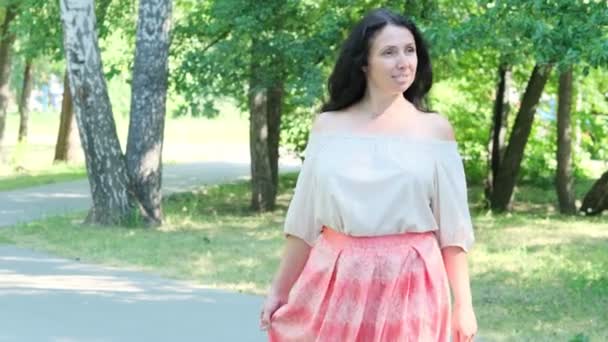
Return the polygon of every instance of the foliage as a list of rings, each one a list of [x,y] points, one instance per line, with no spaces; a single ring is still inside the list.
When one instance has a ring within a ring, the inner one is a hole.
[[[528,0],[404,1],[338,0],[265,2],[261,4],[252,0],[229,0],[217,1],[175,0],[174,36],[170,59],[173,105],[169,107],[173,114],[214,117],[223,110],[217,104],[227,98],[234,100],[241,111],[247,111],[247,97],[251,64],[265,67],[266,83],[271,84],[281,80],[285,86],[281,141],[283,146],[301,153],[305,145],[310,125],[326,95],[325,85],[341,43],[352,24],[372,8],[383,6],[411,16],[421,29],[430,47],[436,84],[430,98],[432,109],[446,115],[454,125],[470,180],[479,183],[487,172],[487,147],[498,67],[502,62],[511,65],[516,97],[521,97],[533,65],[537,63],[556,63],[558,72],[562,66],[574,64],[576,104],[573,108],[573,128],[575,132],[575,172],[583,176],[576,159],[608,160],[608,86],[606,72],[608,61],[608,6],[602,1]],[[0,0],[0,6],[15,2],[22,5],[11,29],[17,34],[16,51],[11,84],[13,89],[21,88],[24,59],[31,56],[37,62],[36,77],[40,83],[51,73],[59,75],[63,71],[61,35],[57,2],[38,0]],[[128,0],[97,0],[96,5],[104,70],[109,80],[115,113],[127,115],[129,107],[128,88],[135,36],[136,3]],[[535,124],[522,167],[522,180],[551,179],[554,168],[554,121],[539,119]],[[546,87],[541,110],[557,91],[556,73]],[[253,61],[251,47],[255,37],[262,47]],[[510,128],[517,108],[511,108]]]
[[[535,1],[521,0],[491,1],[490,0],[477,1],[477,10],[466,17],[457,27],[450,45],[465,51],[493,51],[500,54],[501,60],[513,65],[522,63],[532,59],[539,64],[549,63],[557,64],[559,68],[566,65],[579,64],[598,66],[608,64],[608,43],[606,45],[608,21],[608,7],[600,1],[542,0]]]
[[[546,63],[555,64],[558,72],[565,66],[574,64],[577,72],[587,73],[595,67],[608,65],[608,6],[600,1],[575,2],[570,0],[548,1],[507,0],[503,1],[470,1],[460,2],[456,5],[449,1],[441,2],[433,16],[433,21],[440,24],[429,27],[426,33],[431,43],[438,78],[456,86],[452,92],[459,100],[443,96],[432,101],[450,119],[455,127],[459,141],[465,141],[461,149],[466,157],[467,172],[474,181],[480,180],[486,174],[487,148],[498,66],[505,63],[511,67],[516,94],[521,98],[533,65]],[[555,169],[555,106],[548,112],[554,119],[541,118],[536,122],[523,160],[521,179],[529,181],[534,180],[544,182],[552,180]],[[589,115],[593,112],[598,113],[598,103],[606,103],[604,95],[596,91],[596,101],[579,101],[579,109],[574,108],[573,128],[583,130],[583,147],[596,157],[601,155],[606,137],[603,115]],[[539,110],[547,106],[547,101],[555,101],[557,83],[555,75],[545,90],[544,103],[540,103]],[[598,81],[580,76],[584,93],[593,93]],[[577,163],[584,156],[574,153],[575,177],[585,176]],[[512,126],[517,108],[512,108],[508,128]],[[590,110],[591,102],[596,103],[595,110]]]
[[[608,160],[608,70],[596,68],[590,70],[586,76],[579,73],[577,78],[574,82],[577,95],[574,97],[574,107],[576,112],[575,119],[579,128],[578,136],[582,150],[589,154],[592,159],[601,160]]]
[[[23,81],[23,73],[25,61],[29,59],[34,62],[34,87],[47,82],[53,74],[62,81],[65,69],[62,32],[60,22],[59,5],[58,1],[34,0],[2,0],[0,5],[17,4],[17,15],[9,29],[16,34],[16,41],[14,45],[14,56],[12,61],[10,86],[19,97]],[[131,70],[135,41],[136,3],[128,0],[96,0],[97,26],[106,77],[111,78],[121,74],[126,74]]]
[[[339,21],[325,12],[326,2],[316,3],[296,1],[274,2],[265,6],[259,6],[257,2],[232,0],[219,2],[191,4],[191,10],[181,22],[176,23],[172,55],[176,60],[172,80],[176,90],[185,96],[186,104],[180,108],[177,114],[202,115],[211,116],[215,113],[213,104],[216,98],[232,97],[244,112],[248,105],[247,98],[250,75],[250,65],[254,63],[266,71],[262,84],[270,85],[284,80],[287,97],[299,96],[297,102],[308,104],[319,95],[319,66],[327,52],[328,41],[332,41],[339,32]],[[258,41],[259,52],[251,51],[253,38]],[[314,27],[323,27],[322,32],[315,32]]]
[[[295,151],[299,153],[301,158],[303,157],[301,153],[304,151],[308,140],[309,130],[315,117],[316,113],[308,108],[302,107],[296,107],[289,113],[292,114],[283,120],[281,126],[281,145],[291,151]]]
[[[488,139],[488,132],[487,125],[489,113],[483,107],[476,99],[475,92],[462,91],[469,85],[462,84],[466,81],[463,80],[459,83],[444,81],[435,84],[431,92],[431,101],[433,110],[446,116],[453,126],[459,146],[459,150],[464,157],[465,168],[468,182],[475,184],[481,184],[485,178],[487,165],[487,151],[485,147]]]

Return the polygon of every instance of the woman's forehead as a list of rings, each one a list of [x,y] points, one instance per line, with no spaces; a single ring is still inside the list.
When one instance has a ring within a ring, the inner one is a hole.
[[[372,44],[372,48],[382,48],[386,46],[405,46],[409,44],[415,44],[414,37],[410,30],[404,27],[389,24],[383,28],[378,32],[373,39]]]

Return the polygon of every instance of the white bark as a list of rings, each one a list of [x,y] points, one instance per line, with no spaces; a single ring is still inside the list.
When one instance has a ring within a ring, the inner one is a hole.
[[[89,215],[89,221],[107,224],[123,223],[130,215],[132,206],[128,189],[129,185],[124,157],[120,148],[105,81],[103,74],[96,29],[96,21],[93,0],[60,0],[61,17],[64,33],[64,43],[70,88],[73,100],[74,110],[79,128],[80,136],[85,155],[86,164],[93,202],[93,207]]]
[[[129,133],[127,147],[127,162],[130,178],[134,193],[142,207],[146,219],[149,223],[158,224],[162,221],[161,199],[162,155],[164,121],[166,109],[166,98],[168,78],[168,58],[170,39],[170,23],[172,4],[172,0],[141,0],[139,4],[139,10],[136,41],[136,48],[133,72],[132,94]]]

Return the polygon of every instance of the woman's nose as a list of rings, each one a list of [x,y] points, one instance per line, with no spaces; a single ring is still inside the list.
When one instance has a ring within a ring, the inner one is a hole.
[[[399,69],[403,69],[405,68],[407,64],[407,60],[406,56],[402,53],[399,53],[398,57],[397,55],[397,68]]]

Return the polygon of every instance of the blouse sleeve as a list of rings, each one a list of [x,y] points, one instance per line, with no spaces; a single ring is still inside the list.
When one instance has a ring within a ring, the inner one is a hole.
[[[308,142],[304,152],[305,158],[298,175],[294,193],[288,208],[284,224],[284,231],[286,235],[292,235],[302,239],[311,246],[315,243],[321,232],[321,227],[316,220],[314,195],[316,187],[313,172],[313,166],[318,148],[318,143],[313,134],[310,134]]]
[[[474,234],[468,204],[466,180],[462,159],[458,152],[456,143],[441,151],[435,167],[434,184],[434,191],[431,203],[434,217],[439,228],[437,234],[439,242],[440,248],[451,246],[459,246],[467,253],[474,243]]]

